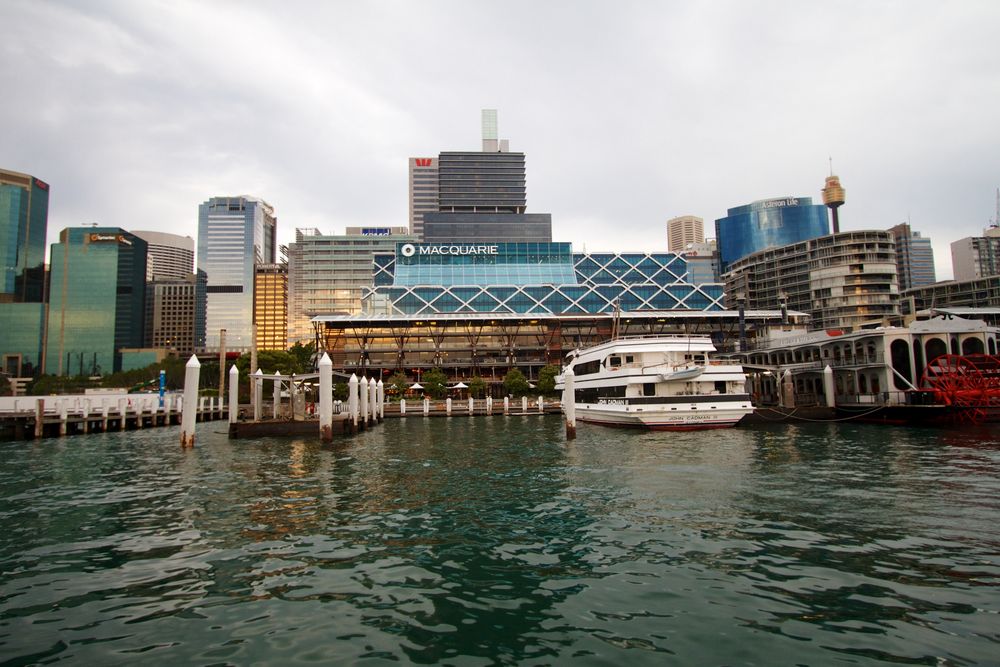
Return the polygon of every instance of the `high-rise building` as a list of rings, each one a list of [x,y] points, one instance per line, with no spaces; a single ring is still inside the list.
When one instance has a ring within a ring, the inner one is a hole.
[[[497,152],[440,152],[438,160],[439,212],[509,213],[520,214],[526,211],[526,198],[525,153]]]
[[[29,377],[39,372],[42,364],[45,315],[44,297],[45,271],[44,267],[49,191],[48,184],[32,176],[12,171],[0,169],[0,332],[0,372],[13,377]]]
[[[45,248],[46,241],[49,188],[48,184],[30,175],[0,169],[0,263],[0,302],[38,303],[43,301]]]
[[[45,372],[58,375],[103,374],[122,370],[121,349],[144,347],[145,285],[147,258],[147,246],[145,241],[122,229],[116,228],[84,227],[64,229],[51,250],[49,305],[46,341]]]
[[[811,314],[813,329],[854,329],[875,322],[884,322],[899,316],[899,292],[896,271],[895,244],[889,231],[852,231],[820,237],[756,252],[732,262],[724,276],[727,307],[733,308],[739,305],[758,310],[785,308]]]
[[[985,229],[982,237],[967,237],[951,243],[951,249],[954,277],[955,281],[968,281],[1000,274],[1000,227],[995,226]]]
[[[893,235],[896,247],[897,272],[900,291],[932,284],[936,281],[933,253],[930,238],[923,238],[919,232],[912,231],[908,222],[893,226],[889,230]]]
[[[438,158],[426,157],[409,158],[409,233],[423,239],[423,220],[424,214],[438,211]]]
[[[133,231],[132,233],[147,242],[148,250],[148,260],[147,272],[149,280],[187,280],[194,271],[194,252],[195,244],[192,237],[154,231]]]
[[[779,247],[823,236],[829,234],[829,225],[824,205],[814,205],[809,197],[786,197],[777,199],[759,200],[747,205],[728,209],[728,216],[715,220],[715,229],[721,267],[724,272],[730,264],[748,255],[768,248]]]
[[[146,347],[172,349],[186,357],[205,346],[206,275],[202,270],[181,279],[158,279],[146,284]]]
[[[296,240],[288,246],[288,344],[313,341],[315,335],[310,319],[319,315],[361,313],[363,292],[373,286],[373,258],[376,252],[394,252],[397,242],[418,242],[417,236],[408,234],[406,227],[367,228],[348,228],[345,235],[322,235],[318,229],[296,229]]]
[[[703,218],[691,215],[686,215],[673,218],[667,221],[667,243],[669,252],[681,253],[685,251],[689,244],[696,243],[701,243],[705,241],[703,225]]]
[[[206,349],[219,349],[221,328],[226,330],[226,348],[232,350],[248,350],[251,346],[251,330],[253,319],[253,307],[254,267],[258,264],[274,264],[276,260],[276,220],[273,207],[263,200],[246,196],[214,197],[199,206],[198,254],[198,268],[207,274]]]
[[[287,349],[288,313],[288,264],[258,264],[255,269],[254,302],[254,323],[256,326],[257,350],[283,351]]]
[[[696,285],[721,282],[721,275],[716,241],[712,239],[708,241],[692,243],[687,248],[684,253],[688,269],[687,282]]]

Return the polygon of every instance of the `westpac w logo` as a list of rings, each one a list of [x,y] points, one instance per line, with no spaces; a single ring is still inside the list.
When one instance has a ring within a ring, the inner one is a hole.
[[[414,158],[415,166],[422,167],[427,167],[431,166],[432,158]]]

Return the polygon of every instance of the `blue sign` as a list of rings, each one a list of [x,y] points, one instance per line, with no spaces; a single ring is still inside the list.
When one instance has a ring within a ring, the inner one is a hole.
[[[391,228],[362,228],[361,231],[362,235],[369,236],[391,236]]]

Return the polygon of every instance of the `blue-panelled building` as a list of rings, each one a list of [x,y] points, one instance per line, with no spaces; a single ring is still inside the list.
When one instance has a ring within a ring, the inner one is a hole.
[[[374,260],[374,287],[365,297],[365,310],[392,315],[423,315],[445,313],[594,314],[612,312],[617,306],[624,311],[655,310],[722,310],[723,286],[717,283],[695,285],[687,282],[687,266],[683,256],[672,253],[573,253],[570,243],[501,243],[457,244],[399,243],[394,254],[376,254]]]
[[[810,197],[787,197],[755,201],[750,204],[728,209],[728,216],[715,220],[715,227],[721,268],[724,272],[731,263],[741,258],[764,249],[796,243],[830,234],[827,208],[821,204],[813,204]]]

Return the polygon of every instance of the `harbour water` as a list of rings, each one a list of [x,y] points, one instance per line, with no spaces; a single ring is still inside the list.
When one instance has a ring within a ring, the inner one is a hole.
[[[313,438],[228,441],[223,423],[199,423],[196,449],[180,450],[177,427],[0,444],[0,662],[7,664],[176,664],[733,665],[1000,664],[1000,430],[940,430],[839,424],[769,425],[699,433],[643,433],[580,425],[576,442],[565,443],[559,416],[395,420],[326,448]]]

